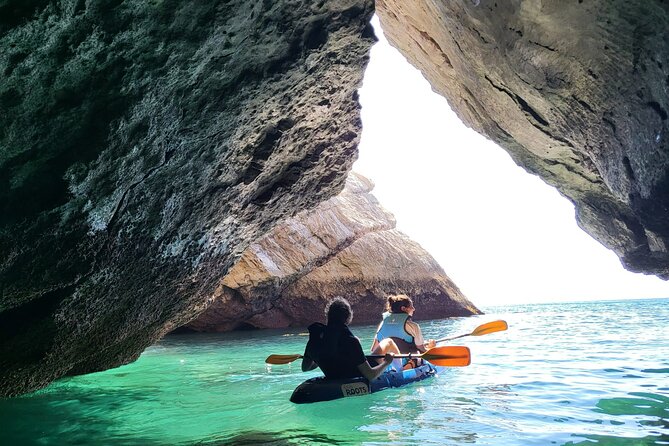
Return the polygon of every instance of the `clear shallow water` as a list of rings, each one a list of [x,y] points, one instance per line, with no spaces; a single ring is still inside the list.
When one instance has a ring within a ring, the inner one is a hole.
[[[465,337],[456,342],[471,347],[473,361],[470,367],[447,369],[436,378],[358,398],[298,406],[287,401],[296,385],[317,373],[301,373],[298,363],[268,368],[262,361],[270,353],[301,353],[307,338],[299,330],[248,332],[215,335],[169,336],[150,348],[133,364],[104,372],[61,380],[41,391],[19,398],[0,400],[0,444],[156,445],[181,444],[224,445],[343,445],[354,444],[377,445],[602,445],[625,446],[669,445],[669,299],[656,300],[530,305],[488,308],[485,316],[421,322],[425,334],[434,338],[467,333],[482,323],[501,318],[509,322],[509,330],[480,337]],[[352,328],[367,347],[373,335],[373,327]]]

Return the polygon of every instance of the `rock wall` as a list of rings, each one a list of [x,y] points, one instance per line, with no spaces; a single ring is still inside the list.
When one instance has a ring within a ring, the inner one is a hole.
[[[361,128],[357,93],[373,36],[368,22],[373,9],[372,0],[347,0],[252,2],[237,0],[0,0],[0,377],[0,397],[39,388],[60,376],[105,369],[129,362],[158,337],[195,317],[218,292],[221,279],[248,245],[281,220],[338,194],[353,161]],[[668,48],[666,38],[669,5],[658,0],[490,1],[379,0],[377,6],[386,34],[449,100],[464,122],[503,145],[519,164],[554,186],[575,203],[580,226],[618,254],[627,268],[669,278],[669,193],[667,129]]]
[[[377,10],[385,35],[427,78],[435,90],[447,98],[451,106],[466,124],[504,147],[517,163],[555,187],[575,204],[577,221],[584,230],[617,254],[627,269],[669,279],[669,138],[667,120],[669,109],[669,49],[666,36],[669,25],[669,3],[657,0],[521,1],[465,0],[459,1],[412,0],[377,0]]]
[[[395,218],[384,209],[370,192],[374,186],[368,179],[352,172],[343,191],[315,208],[284,221],[259,240],[248,247],[240,260],[223,280],[208,308],[185,327],[197,331],[226,331],[238,328],[277,328],[291,326],[305,326],[322,318],[326,302],[336,296],[346,297],[351,302],[354,312],[354,323],[367,324],[378,322],[388,294],[406,293],[414,298],[417,319],[430,319],[479,314],[479,310],[467,300],[434,259],[416,243],[395,228]]]
[[[372,0],[356,0],[251,2],[240,0],[187,1],[179,0],[1,0],[0,5],[0,305],[0,396],[13,395],[42,387],[57,377],[106,369],[132,361],[158,337],[196,316],[244,249],[278,221],[317,204],[340,192],[355,156],[361,128],[357,92],[374,38],[369,22],[373,9]]]

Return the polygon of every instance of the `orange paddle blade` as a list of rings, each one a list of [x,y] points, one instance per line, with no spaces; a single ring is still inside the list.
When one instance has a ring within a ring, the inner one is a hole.
[[[496,320],[498,321],[493,321],[482,325],[476,328],[471,334],[473,336],[479,336],[501,331],[507,330],[508,325],[505,321],[501,320]]]
[[[274,354],[267,357],[265,363],[278,365],[283,364],[287,364],[292,362],[303,357],[303,356],[298,354],[284,355]]]
[[[500,331],[506,330],[508,326],[506,322],[502,320],[499,320],[491,322],[478,326],[473,332],[457,336],[438,339],[435,341],[438,343],[452,340],[468,336],[480,336]]]
[[[468,366],[471,362],[471,354],[469,348],[464,346],[446,346],[442,347],[437,347],[429,350],[419,356],[435,365],[440,366],[453,367]]]

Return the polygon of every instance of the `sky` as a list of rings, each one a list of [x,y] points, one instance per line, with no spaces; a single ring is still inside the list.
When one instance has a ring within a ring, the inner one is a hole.
[[[380,41],[374,46],[360,93],[363,127],[358,159],[353,169],[369,178],[377,185],[372,192],[397,219],[397,228],[416,241],[433,256],[465,295],[479,307],[508,304],[613,299],[669,297],[669,283],[655,277],[626,272],[615,254],[602,246],[577,226],[573,205],[553,188],[516,165],[505,151],[494,143],[464,125],[450,108],[446,100],[434,92],[418,70],[412,67],[399,52],[386,42],[375,16],[373,24]]]

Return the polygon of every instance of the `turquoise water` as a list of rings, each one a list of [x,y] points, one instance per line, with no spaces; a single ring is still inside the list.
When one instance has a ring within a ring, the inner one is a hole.
[[[162,445],[185,444],[220,445],[358,445],[463,445],[669,445],[669,299],[655,300],[530,305],[487,308],[485,316],[441,320],[420,323],[428,337],[441,337],[466,333],[483,323],[502,318],[509,323],[509,330],[480,337],[465,337],[456,342],[472,348],[472,366],[447,369],[433,379],[363,397],[299,406],[287,401],[294,387],[317,372],[302,373],[298,364],[268,367],[262,362],[269,353],[301,353],[306,339],[300,330],[250,332],[210,335],[171,335],[150,348],[133,364],[104,372],[60,380],[43,390],[20,398],[0,400],[0,444],[101,445]],[[352,327],[367,346],[373,334],[373,327]]]

